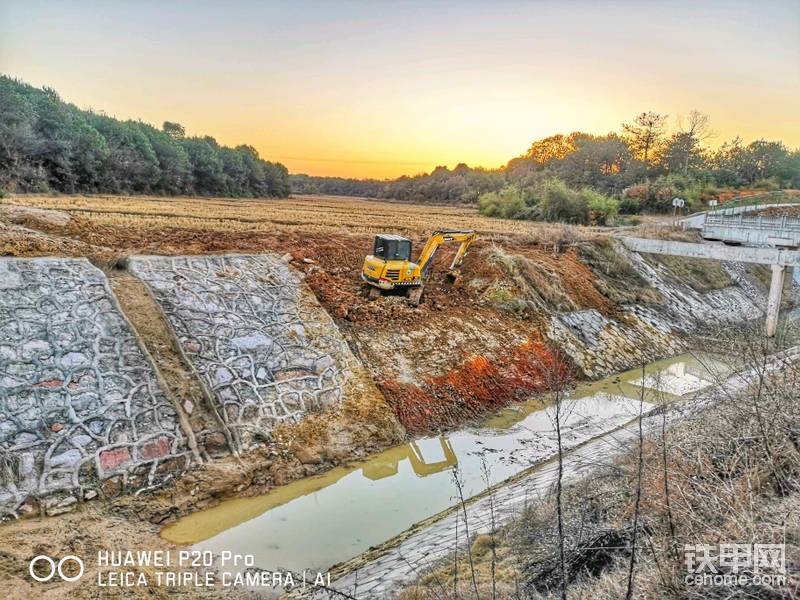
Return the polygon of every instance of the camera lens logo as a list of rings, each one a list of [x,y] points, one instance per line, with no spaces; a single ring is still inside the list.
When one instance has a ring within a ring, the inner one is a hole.
[[[46,582],[51,580],[57,574],[64,581],[69,582],[73,582],[81,578],[84,573],[84,563],[79,557],[72,555],[65,556],[57,562],[51,557],[44,555],[39,555],[32,559],[29,565],[29,573],[32,578],[39,582]]]

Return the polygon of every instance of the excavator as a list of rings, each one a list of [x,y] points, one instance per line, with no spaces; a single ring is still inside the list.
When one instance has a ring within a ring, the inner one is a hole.
[[[436,230],[426,242],[416,263],[411,260],[412,244],[409,239],[393,234],[380,234],[375,237],[372,254],[365,257],[362,272],[362,280],[366,283],[369,298],[374,299],[391,290],[400,290],[408,299],[411,306],[417,306],[421,302],[425,284],[430,273],[434,255],[442,244],[459,241],[460,245],[449,268],[448,277],[453,281],[457,276],[457,268],[461,265],[469,247],[478,236],[473,230]]]

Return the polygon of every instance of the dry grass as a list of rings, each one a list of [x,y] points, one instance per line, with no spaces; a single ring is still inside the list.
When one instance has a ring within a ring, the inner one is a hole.
[[[438,228],[473,229],[487,237],[511,236],[552,243],[600,235],[595,228],[553,226],[548,224],[490,218],[480,215],[474,208],[424,205],[333,196],[294,196],[288,199],[246,199],[181,197],[173,198],[138,196],[86,196],[16,195],[2,200],[3,204],[58,210],[87,219],[93,224],[123,227],[161,229],[171,227],[221,231],[255,231],[259,232],[280,230],[341,233],[343,229],[355,233],[371,233],[386,231],[409,234],[425,232]]]
[[[652,264],[662,265],[668,269],[671,275],[689,286],[696,291],[702,293],[725,288],[732,285],[733,281],[721,262],[714,260],[700,259],[677,256],[645,254],[646,260]]]
[[[522,256],[509,254],[500,247],[493,247],[488,254],[488,258],[491,263],[501,266],[512,280],[517,288],[517,293],[520,297],[511,299],[512,304],[521,301],[535,309],[545,309],[550,308],[556,311],[570,311],[576,309],[576,305],[568,295],[561,284],[561,279],[553,272],[548,270],[540,264]],[[510,301],[495,291],[493,297],[502,302]],[[506,292],[508,288],[498,288]]]
[[[628,230],[625,235],[636,237],[674,241],[695,242],[701,241],[696,231],[690,230],[684,230],[678,227],[674,227],[669,223],[655,221],[651,221],[637,226]]]

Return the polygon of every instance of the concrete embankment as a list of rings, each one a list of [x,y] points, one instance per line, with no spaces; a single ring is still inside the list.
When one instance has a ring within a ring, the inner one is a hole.
[[[180,415],[163,392],[156,369],[117,304],[103,273],[84,259],[4,259],[0,261],[0,448],[2,452],[2,474],[0,478],[0,514],[23,515],[42,511],[52,515],[72,509],[77,502],[103,495],[154,488],[199,457],[192,451],[191,432],[183,429]]]
[[[319,439],[298,449],[298,453],[316,451],[324,454],[326,444],[344,456],[373,432],[385,445],[400,440],[402,432],[380,394],[331,319],[285,262],[275,255],[169,258],[136,257],[130,260],[131,271],[147,285],[171,329],[175,343],[203,395],[178,402],[143,343],[122,312],[104,274],[84,259],[0,259],[0,446],[3,464],[0,479],[0,516],[67,512],[84,500],[154,490],[191,467],[228,453],[240,454],[272,440],[277,431],[301,423],[306,415],[349,410],[365,416],[362,422],[336,429],[336,440],[327,439],[325,427],[311,420]],[[284,448],[296,442],[284,439]],[[369,417],[382,412],[373,423]]]
[[[289,457],[293,466],[277,461],[262,486],[278,485],[400,442],[406,431],[422,434],[462,423],[547,389],[548,368],[559,363],[579,377],[594,379],[683,351],[688,335],[705,327],[740,323],[760,316],[765,287],[750,267],[726,262],[711,283],[706,274],[688,280],[669,265],[613,244],[555,253],[537,247],[485,248],[466,260],[463,280],[451,287],[434,280],[420,309],[406,306],[399,297],[371,303],[357,295],[358,278],[343,274],[323,258],[303,260],[275,254],[180,257],[132,257],[126,264],[148,297],[146,303],[122,302],[130,309],[156,310],[175,349],[174,365],[154,364],[147,347],[153,344],[139,315],[129,320],[121,310],[104,274],[82,259],[0,259],[0,447],[3,451],[0,516],[66,512],[84,500],[159,489],[195,465],[214,463],[218,458],[260,450],[259,463]],[[194,502],[159,517],[163,519],[212,499],[201,485]],[[119,285],[120,294],[136,286]]]

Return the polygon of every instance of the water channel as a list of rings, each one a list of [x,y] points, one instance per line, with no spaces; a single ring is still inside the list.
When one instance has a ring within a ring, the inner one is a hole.
[[[333,469],[321,475],[299,480],[256,497],[236,498],[183,518],[162,530],[162,536],[169,541],[219,553],[224,550],[255,555],[256,565],[267,570],[319,571],[353,557],[459,502],[452,469],[457,466],[467,499],[486,490],[486,472],[493,486],[555,455],[554,407],[536,399],[501,411],[478,427],[456,431],[443,436],[420,439],[385,451],[359,463]],[[562,441],[569,449],[628,423],[638,415],[642,397],[645,411],[652,405],[702,390],[723,378],[730,369],[718,358],[700,354],[686,354],[648,364],[643,375],[640,368],[575,388],[562,405]]]

